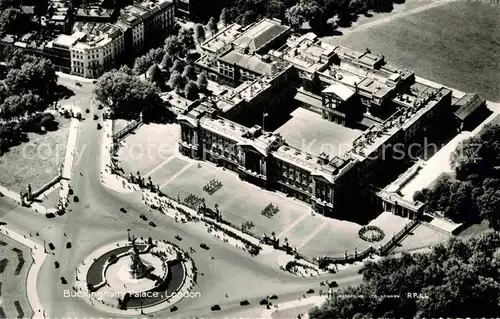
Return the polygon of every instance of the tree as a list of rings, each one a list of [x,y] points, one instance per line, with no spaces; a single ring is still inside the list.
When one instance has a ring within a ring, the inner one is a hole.
[[[196,80],[197,78],[197,76],[195,70],[193,66],[189,64],[190,65],[186,65],[183,71],[182,75],[187,81],[192,80]]]
[[[338,16],[336,15],[327,20],[326,23],[331,30],[334,31],[338,28],[339,20]]]
[[[204,71],[198,75],[197,84],[198,87],[200,91],[205,91],[207,88],[208,84],[207,75],[205,71]]]
[[[305,14],[305,10],[302,4],[297,4],[285,10],[285,19],[286,21],[293,29],[298,30],[301,25],[306,21]]]
[[[173,62],[172,58],[168,52],[164,52],[166,53],[164,54],[160,64],[160,68],[164,69],[162,70],[168,70],[171,66],[172,68]]]
[[[157,85],[161,85],[163,81],[163,77],[162,73],[157,64],[153,64],[148,70],[146,74],[148,79],[149,80],[153,83]]]
[[[229,10],[227,8],[223,8],[221,12],[219,17],[219,21],[223,24],[224,27],[228,25],[230,22]]]
[[[218,32],[218,28],[217,23],[214,17],[211,17],[207,24],[207,27],[212,34],[212,35]]]
[[[169,54],[172,58],[177,57],[184,55],[184,49],[181,43],[176,35],[171,35],[165,40],[164,47],[165,52]]]
[[[0,13],[0,35],[11,34],[23,34],[25,30],[27,30],[28,19],[26,17],[19,9],[10,7],[11,8],[3,9]]]
[[[343,289],[337,292],[323,305],[310,311],[310,319],[335,318],[351,318],[359,313],[364,317],[420,318],[441,317],[491,317],[500,312],[500,278],[497,273],[500,262],[500,233],[491,231],[473,237],[461,239],[452,238],[446,243],[435,246],[431,252],[426,254],[404,254],[399,257],[388,257],[376,262],[366,262],[363,272],[363,281],[360,286]],[[359,296],[381,296],[388,295],[411,296],[415,292],[421,293],[420,298],[341,298],[342,295]]]
[[[150,56],[146,55],[143,55],[135,59],[133,69],[134,74],[139,75],[144,74],[153,63],[153,61]]]
[[[177,72],[172,72],[170,76],[169,82],[169,86],[177,92],[178,92],[181,90],[183,82],[183,79],[181,75]]]
[[[205,41],[205,30],[203,26],[204,25],[198,24],[195,27],[195,38],[198,43],[201,43]]]
[[[184,63],[180,60],[175,60],[170,70],[171,73],[179,73],[179,74],[183,72],[184,68]]]
[[[179,42],[182,48],[182,51],[184,54],[188,52],[193,49],[197,49],[196,48],[195,40],[193,35],[194,33],[193,29],[189,29],[183,28],[179,30],[178,39]]]
[[[185,85],[184,92],[186,98],[189,100],[193,101],[197,99],[198,99],[198,88],[195,82],[191,80]]]
[[[500,190],[497,188],[487,188],[482,195],[477,198],[477,204],[481,217],[485,218],[489,223],[490,227],[496,230],[500,230]]]
[[[108,106],[111,110],[116,118],[131,119],[136,119],[144,111],[151,109],[157,109],[156,106],[162,102],[158,94],[159,92],[155,85],[148,81],[143,81],[133,75],[120,70],[112,70],[99,78],[96,84],[94,91],[97,100],[104,105]]]

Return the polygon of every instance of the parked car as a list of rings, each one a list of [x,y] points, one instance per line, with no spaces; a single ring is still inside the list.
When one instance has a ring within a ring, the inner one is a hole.
[[[54,250],[55,248],[54,244],[53,243],[49,243],[48,245],[50,250]]]
[[[79,82],[76,82],[76,85],[80,87],[83,85]]]
[[[79,202],[79,200],[78,196],[75,195],[73,199],[75,203],[76,202]]]
[[[7,225],[7,223],[3,221],[0,221],[0,226],[5,225]]]
[[[97,83],[97,80],[93,80],[92,83],[95,84]]]
[[[178,235],[176,235],[175,238],[176,239],[180,241],[182,241],[182,238]]]
[[[206,250],[207,250],[211,249],[204,243],[202,243],[201,242],[200,247]]]
[[[93,115],[93,120],[98,120],[99,118],[100,117],[96,114]]]

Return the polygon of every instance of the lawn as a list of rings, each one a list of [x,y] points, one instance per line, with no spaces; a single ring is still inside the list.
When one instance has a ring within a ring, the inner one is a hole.
[[[27,299],[26,292],[26,284],[27,274],[32,261],[29,249],[14,241],[2,234],[0,234],[0,260],[7,259],[6,266],[0,274],[0,301],[0,314],[4,313],[6,318],[15,318],[19,315],[16,309],[16,303],[18,303],[20,308],[24,314],[22,318],[30,318],[33,313]],[[20,263],[16,252],[12,249],[18,249],[22,251],[22,258],[24,259],[24,263],[20,269],[20,271],[16,276],[16,269]]]
[[[117,153],[122,167],[127,174],[131,172],[135,174],[139,170],[142,175],[146,175],[154,168],[177,153],[177,145],[180,135],[180,127],[176,124],[147,124],[140,127],[133,133],[127,136],[122,142],[122,146]]]
[[[395,19],[386,23],[377,24],[370,28],[362,28],[358,31],[349,32],[344,36],[324,38],[327,43],[339,44],[363,51],[368,48],[373,52],[384,54],[389,63],[410,69],[420,76],[463,91],[476,92],[493,101],[500,101],[500,95],[500,30],[499,25],[500,5],[492,3],[475,1],[471,2],[451,2],[438,7]]]
[[[11,190],[18,192],[25,189],[28,183],[30,183],[34,191],[48,182],[58,174],[60,165],[63,163],[65,154],[70,125],[70,120],[57,115],[55,120],[59,123],[59,129],[42,135],[34,133],[28,133],[29,142],[24,143],[11,149],[0,157],[0,179],[2,186],[6,187]]]
[[[310,258],[324,255],[329,256],[340,257],[344,255],[345,250],[347,250],[349,254],[353,254],[356,247],[358,252],[362,252],[370,246],[370,244],[358,237],[358,231],[362,227],[358,224],[351,222],[332,219],[330,223],[308,242],[305,246],[298,250],[298,252]]]
[[[409,236],[406,237],[394,250],[395,253],[405,251],[414,250],[431,246],[447,241],[451,237],[443,232],[438,231],[425,225],[421,224],[414,229]]]
[[[191,166],[186,166],[184,171],[179,171],[179,175],[161,188],[163,192],[175,198],[179,195],[182,201],[185,197],[192,193],[197,196],[205,198],[207,206],[213,208],[217,203],[224,219],[240,226],[244,221],[251,221],[256,225],[250,231],[259,236],[265,233],[269,235],[274,231],[277,235],[302,215],[310,213],[310,209],[301,203],[273,192],[266,191],[250,183],[241,181],[236,174],[213,166],[207,163],[202,163],[200,168],[190,159]],[[203,186],[213,179],[221,181],[224,185],[211,196],[203,190]],[[261,211],[270,203],[279,208],[279,212],[271,218],[261,215]],[[171,163],[169,161],[163,169],[168,168]],[[161,185],[162,181],[154,181]]]
[[[310,153],[318,155],[323,152],[333,157],[343,153],[352,147],[352,141],[363,132],[362,131],[348,128],[321,118],[321,115],[300,107],[291,113],[292,118],[274,132],[281,133],[283,137],[290,145],[298,148]]]
[[[401,230],[405,224],[405,219],[385,211],[368,224],[380,227],[386,236],[381,241],[373,243],[366,242],[357,235],[362,226],[353,222],[331,219],[328,225],[324,228],[298,251],[308,257],[314,257],[325,254],[328,256],[338,257],[343,256],[346,249],[349,254],[353,254],[356,247],[358,252],[364,251],[371,245],[376,248],[388,242],[393,234]],[[292,235],[289,239],[292,245],[294,239]],[[299,226],[307,220],[304,220]]]

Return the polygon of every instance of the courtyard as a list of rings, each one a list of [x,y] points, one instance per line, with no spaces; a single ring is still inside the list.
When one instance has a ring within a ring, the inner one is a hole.
[[[32,262],[29,249],[0,233],[0,318],[30,318],[33,313],[27,299],[26,288],[27,273]]]
[[[342,154],[352,147],[352,141],[362,133],[362,130],[353,129],[322,119],[320,115],[304,108],[299,107],[291,113],[291,118],[285,124],[278,128],[275,132],[281,134],[288,144],[318,156],[321,152],[325,152],[331,158]]]
[[[141,126],[136,130],[130,134],[121,142],[121,146],[117,155],[126,174],[140,172],[142,176],[149,176],[153,170],[176,154],[178,146],[177,143],[180,137],[180,127],[176,124],[147,124]],[[115,133],[126,125],[123,121],[118,121],[114,131]]]

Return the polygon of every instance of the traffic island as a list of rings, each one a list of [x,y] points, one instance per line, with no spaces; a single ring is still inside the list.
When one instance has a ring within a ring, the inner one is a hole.
[[[114,243],[101,248],[88,256],[76,270],[74,287],[72,291],[68,290],[64,292],[65,297],[76,297],[81,298],[100,310],[115,314],[128,315],[152,313],[168,308],[189,294],[196,281],[196,275],[194,263],[178,246],[169,242],[149,239],[141,240],[129,236],[128,240]]]

